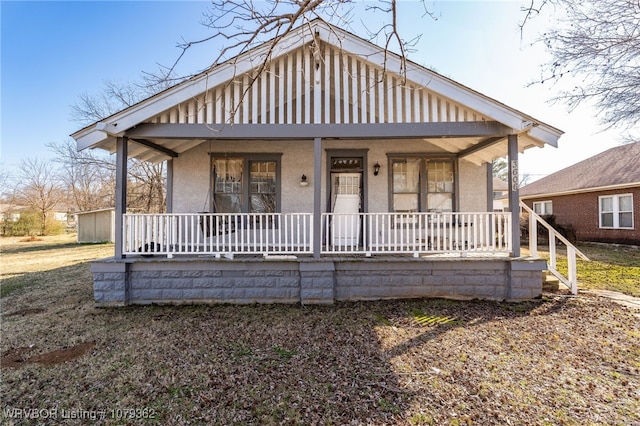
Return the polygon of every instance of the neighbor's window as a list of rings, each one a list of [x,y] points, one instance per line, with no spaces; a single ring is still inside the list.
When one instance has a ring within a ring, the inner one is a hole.
[[[212,204],[212,211],[222,213],[238,213],[242,212],[259,213],[274,213],[278,211],[279,177],[279,155],[245,155],[234,158],[226,158],[212,157],[212,185],[213,189]]]
[[[453,211],[454,189],[454,162],[450,160],[433,160],[416,157],[407,157],[403,158],[390,158],[392,186],[392,208],[394,212],[445,211]]]
[[[620,194],[622,195],[600,196],[599,199],[599,206],[600,228],[614,228],[633,229],[633,199],[632,194]]]
[[[553,214],[552,203],[552,201],[542,201],[540,202],[534,202],[533,205],[533,211],[539,215],[549,215]]]

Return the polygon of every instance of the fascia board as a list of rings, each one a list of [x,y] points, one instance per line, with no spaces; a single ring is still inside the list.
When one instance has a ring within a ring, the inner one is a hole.
[[[85,149],[94,147],[109,138],[106,132],[93,129],[89,129],[89,131],[85,132],[81,135],[72,135],[76,141],[78,151],[81,151]]]
[[[109,119],[109,124],[117,127],[119,132],[123,132],[140,123],[176,105],[193,98],[214,87],[237,76],[250,71],[264,62],[271,49],[271,45],[267,43],[220,65],[201,75],[178,85],[174,88],[150,98],[120,113],[113,116]],[[275,58],[287,53],[312,40],[312,35],[299,29],[280,41],[273,49],[271,56]]]
[[[532,121],[539,124],[529,131],[531,137],[557,147],[557,141],[563,132],[488,97],[412,62],[407,61],[407,79],[438,93],[482,114],[513,128],[515,134],[523,132]],[[391,72],[400,73],[402,63],[399,56],[390,52],[385,55],[384,51],[380,47],[353,36],[337,28],[330,29],[322,25],[327,34],[320,32],[320,38],[331,44],[337,45],[349,53],[366,58],[367,61],[379,67],[384,67]]]
[[[543,141],[545,143],[557,148],[558,146],[558,139],[564,132],[558,129],[545,125],[539,125],[529,129],[528,134],[534,139]]]

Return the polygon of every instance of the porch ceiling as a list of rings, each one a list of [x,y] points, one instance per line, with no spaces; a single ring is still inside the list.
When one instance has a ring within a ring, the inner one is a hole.
[[[142,124],[126,132],[125,136],[129,137],[129,157],[156,163],[176,157],[196,146],[209,141],[272,140],[311,140],[315,137],[334,140],[339,139],[352,140],[356,139],[379,140],[387,140],[391,143],[396,143],[400,140],[415,139],[421,140],[441,150],[477,164],[481,164],[507,155],[506,137],[514,130],[496,122],[464,122],[462,123],[425,123],[399,124],[379,123],[374,124],[288,125],[229,125],[223,126],[188,124]],[[518,147],[521,152],[532,146],[543,146],[542,142],[523,133],[519,135]],[[115,153],[117,139],[113,135],[99,143],[96,147]]]

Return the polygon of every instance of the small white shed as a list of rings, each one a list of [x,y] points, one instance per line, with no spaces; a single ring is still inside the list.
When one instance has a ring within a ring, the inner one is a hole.
[[[76,213],[78,234],[77,239],[79,243],[106,242],[115,242],[115,210],[111,208]]]

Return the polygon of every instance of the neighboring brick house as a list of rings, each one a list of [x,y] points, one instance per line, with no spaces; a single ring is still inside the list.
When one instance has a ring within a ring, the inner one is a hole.
[[[585,241],[640,245],[640,225],[637,215],[640,210],[640,141],[610,149],[550,175],[521,188],[520,199],[540,215],[554,214],[556,218],[556,224],[573,225],[578,240]]]

